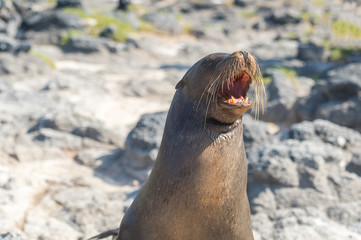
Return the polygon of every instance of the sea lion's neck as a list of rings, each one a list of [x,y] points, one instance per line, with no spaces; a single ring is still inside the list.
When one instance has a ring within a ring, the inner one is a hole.
[[[198,103],[189,98],[179,89],[176,93],[169,111],[162,142],[158,156],[155,168],[160,168],[159,171],[169,171],[182,177],[184,173],[183,170],[187,169],[187,174],[194,174],[198,178],[211,176],[212,166],[217,166],[219,172],[224,172],[228,177],[233,178],[232,174],[237,175],[241,174],[240,178],[246,180],[247,166],[244,150],[243,139],[243,130],[241,120],[233,127],[228,132],[223,132],[228,126],[219,126],[215,123],[209,123],[205,122],[204,114],[200,109]]]

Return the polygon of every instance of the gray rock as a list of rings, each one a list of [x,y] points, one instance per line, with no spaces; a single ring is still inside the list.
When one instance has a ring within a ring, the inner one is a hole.
[[[74,160],[80,164],[93,168],[98,167],[101,163],[100,159],[101,160],[103,160],[107,157],[104,156],[108,156],[109,159],[108,152],[109,154],[109,149],[103,148],[90,148],[88,149],[84,149],[79,151],[77,155],[75,156]],[[113,156],[113,158],[119,157],[118,154],[117,156]]]
[[[142,116],[133,130],[129,134],[126,140],[125,147],[125,153],[123,161],[125,166],[136,169],[144,169],[149,167],[153,165],[157,155],[160,145],[163,133],[167,112],[160,112],[158,113],[150,114],[146,114]]]
[[[12,230],[12,231],[2,234],[0,234],[0,240],[27,240],[28,238],[26,237],[24,233],[19,230]]]
[[[324,58],[324,49],[322,46],[318,46],[312,43],[300,43],[298,49],[298,57],[300,60],[307,61],[322,61]]]
[[[12,13],[11,17],[7,23],[6,30],[7,33],[9,37],[14,38],[15,38],[16,35],[19,28],[20,28],[22,21],[22,17],[19,13],[13,12],[15,13]]]
[[[332,195],[324,194],[326,193],[321,193],[314,189],[306,188],[305,189],[301,188],[278,188],[274,190],[275,200],[278,209],[302,208],[314,207],[316,208],[326,206],[337,202],[337,197]]]
[[[78,16],[60,11],[49,12],[45,11],[45,12],[36,12],[32,14],[28,17],[24,19],[24,26],[26,30],[39,31],[46,31],[60,29],[73,28],[78,29],[83,27],[82,23]]]
[[[292,80],[287,78],[283,72],[279,71],[271,71],[270,73],[272,81],[267,88],[267,104],[265,110],[265,114],[261,115],[261,119],[266,121],[285,122],[293,121],[294,116],[292,110],[297,97],[295,87],[291,82]]]
[[[260,212],[264,212],[273,211],[277,209],[277,205],[273,191],[272,186],[273,185],[265,184],[258,183],[256,184],[255,182],[251,184],[248,184],[247,190],[247,194],[250,202],[250,206],[252,214],[254,214]]]
[[[290,137],[294,139],[303,140],[323,141],[342,148],[349,144],[353,144],[357,143],[361,141],[361,134],[354,130],[344,127],[338,125],[328,121],[319,119],[312,122],[308,122],[306,121],[301,123],[293,124],[290,128]]]
[[[307,61],[300,69],[299,67],[299,72],[303,74],[302,75],[313,78],[318,79],[322,78],[328,70],[329,70],[333,67],[332,63],[326,62],[321,62],[311,61]]]
[[[112,26],[108,26],[102,30],[99,35],[99,36],[107,38],[111,38],[110,39],[114,37],[114,34],[118,31],[116,27]]]
[[[243,133],[245,146],[246,150],[252,147],[253,146],[262,146],[269,143],[273,140],[271,135],[268,131],[268,126],[265,122],[259,121],[257,121],[253,119],[249,115],[245,115],[243,118]]]
[[[174,13],[160,13],[154,12],[156,13],[149,13],[143,16],[143,19],[156,26],[156,28],[169,34],[174,35],[180,34],[183,33],[183,27],[177,19]]]
[[[333,187],[336,192],[340,202],[351,202],[358,201],[360,200],[361,192],[361,178],[355,174],[344,171],[332,171],[329,175],[329,182],[331,187]]]
[[[324,120],[319,119],[314,121],[314,125],[316,134],[325,142],[330,143],[334,145],[342,147],[347,144],[352,144],[356,143],[361,142],[361,134],[358,132],[352,129],[340,126],[331,122]]]
[[[57,3],[56,8],[81,8],[82,6],[82,1],[80,0],[57,0]]]
[[[359,176],[361,176],[361,154],[360,152],[358,153],[354,153],[351,160],[348,164],[346,169],[351,172],[355,173]]]
[[[361,129],[361,98],[360,94],[361,84],[360,74],[361,64],[356,62],[357,63],[351,63],[328,71],[327,76],[327,80],[319,80],[312,89],[310,95],[297,101],[296,108],[298,118],[302,120],[312,120],[318,118],[326,119],[340,125],[350,127],[356,129]]]
[[[31,76],[39,74],[49,74],[52,70],[49,65],[45,64],[44,61],[39,58],[29,54],[25,54],[21,53],[19,55],[15,55],[12,53],[0,53],[0,75],[17,75],[21,76],[22,75]]]
[[[16,41],[10,38],[5,36],[1,36],[0,43],[0,52],[11,52],[15,50],[16,46]]]
[[[33,134],[34,136],[34,141],[35,141],[39,144],[45,147],[48,146],[56,147],[62,149],[74,150],[78,150],[82,148],[83,146],[82,139],[79,137],[70,134],[65,132],[61,132],[50,129],[48,129],[44,128]]]
[[[349,127],[354,128],[360,131],[361,129],[361,96],[360,96],[347,100],[349,101],[333,101],[325,103],[319,106],[314,116],[316,118],[326,119],[335,123],[345,126]]]
[[[279,7],[281,8],[276,8],[272,9],[272,13],[271,16],[268,17],[267,20],[268,21],[274,24],[278,24],[282,25],[287,24],[296,24],[301,22],[301,11],[299,8],[291,7]]]
[[[270,60],[287,59],[296,58],[298,53],[298,43],[297,41],[289,40],[283,40],[281,41],[274,41],[260,42],[262,43],[257,42],[253,45],[251,47],[252,53],[259,58],[263,60]]]
[[[261,240],[272,239],[280,239],[284,240],[291,239],[312,239],[316,240],[333,239],[347,239],[352,240],[359,239],[359,235],[347,229],[346,227],[328,219],[322,211],[316,208],[311,208],[305,209],[295,208],[293,209],[289,209],[279,210],[267,215],[263,213],[259,213],[252,217],[252,224],[254,229],[262,236]]]
[[[128,9],[128,7],[131,1],[129,0],[119,0],[118,2],[118,6],[117,8],[121,10],[127,11]]]
[[[261,181],[274,184],[278,184],[284,186],[298,186],[299,182],[299,178],[297,170],[297,166],[288,156],[288,150],[286,146],[280,145],[268,145],[259,149],[258,155],[259,153],[258,159],[249,158],[249,174],[253,176],[253,178]]]
[[[28,53],[31,47],[31,46],[29,42],[15,40],[6,36],[0,35],[1,39],[0,40],[0,52],[5,52],[12,53],[16,55],[22,52]]]
[[[234,4],[235,6],[242,7],[242,8],[247,6],[249,3],[249,1],[239,0],[234,0]]]
[[[361,230],[353,227],[360,223],[361,219],[361,201],[356,201],[358,202],[343,203],[332,206],[326,209],[328,217],[337,222],[343,225],[345,225],[351,230],[356,230],[354,231],[360,234]]]
[[[88,53],[99,52],[102,48],[103,47],[102,42],[97,39],[97,38],[85,36],[74,36],[69,39],[69,40],[63,47],[66,51],[71,52],[77,52]]]
[[[73,135],[79,136],[83,138],[87,138],[107,144],[120,145],[121,145],[121,138],[115,133],[113,133],[103,128],[102,126],[98,125],[91,125],[89,126],[79,126],[75,128],[72,132]]]

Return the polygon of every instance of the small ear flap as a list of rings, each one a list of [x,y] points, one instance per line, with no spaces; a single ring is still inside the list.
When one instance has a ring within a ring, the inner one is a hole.
[[[176,86],[175,89],[177,89],[184,86],[185,81],[183,80],[185,79],[183,79],[179,81]]]

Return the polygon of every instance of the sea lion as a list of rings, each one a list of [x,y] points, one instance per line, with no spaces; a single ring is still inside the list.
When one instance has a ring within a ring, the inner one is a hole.
[[[210,54],[193,65],[176,86],[176,91],[169,110],[166,122],[162,141],[154,167],[149,178],[125,214],[116,237],[117,240],[246,240],[253,239],[248,198],[246,193],[247,179],[247,163],[243,140],[242,115],[253,106],[257,109],[262,101],[262,97],[265,93],[261,74],[257,62],[253,56],[245,51],[238,51],[231,54],[221,53]],[[252,101],[248,100],[247,94],[251,83],[255,83],[254,97]],[[111,230],[97,237],[104,237],[115,234],[116,230]]]

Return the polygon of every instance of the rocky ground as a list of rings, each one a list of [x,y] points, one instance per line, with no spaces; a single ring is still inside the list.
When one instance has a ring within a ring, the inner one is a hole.
[[[267,84],[268,100],[264,113],[257,122],[251,114],[244,117],[246,150],[249,162],[248,192],[252,214],[253,227],[256,239],[361,239],[361,9],[358,1],[292,1],[286,0],[258,1],[205,1],[138,0],[131,3],[127,12],[116,10],[117,2],[112,0],[90,1],[57,1],[26,0],[10,1],[0,1],[0,239],[14,240],[43,239],[85,239],[105,230],[117,227],[123,215],[149,174],[158,151],[166,115],[176,83],[194,62],[207,54],[218,51],[229,52],[246,49],[258,58]]]

